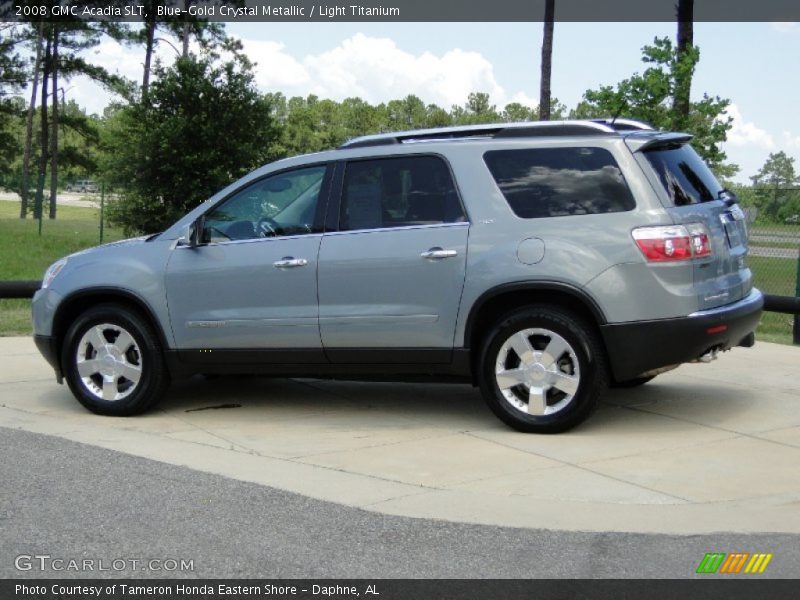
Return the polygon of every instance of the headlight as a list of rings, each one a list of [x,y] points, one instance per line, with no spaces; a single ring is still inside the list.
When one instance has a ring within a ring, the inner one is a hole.
[[[43,278],[42,285],[42,289],[47,288],[67,263],[67,259],[65,258],[52,264],[46,271]]]

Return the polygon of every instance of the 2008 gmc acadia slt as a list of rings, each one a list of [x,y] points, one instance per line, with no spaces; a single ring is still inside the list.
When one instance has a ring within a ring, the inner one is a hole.
[[[734,346],[751,346],[764,301],[746,264],[747,234],[743,212],[690,146],[690,135],[657,131],[635,121],[617,119],[471,126],[359,137],[332,151],[282,160],[260,168],[210,198],[163,233],[107,245],[62,258],[48,269],[33,302],[35,339],[40,350],[85,408],[106,415],[132,415],[154,405],[174,377],[196,374],[256,374],[360,379],[465,381],[478,386],[492,411],[511,427],[528,432],[561,432],[586,419],[608,386],[636,386],[686,361],[706,361]]]

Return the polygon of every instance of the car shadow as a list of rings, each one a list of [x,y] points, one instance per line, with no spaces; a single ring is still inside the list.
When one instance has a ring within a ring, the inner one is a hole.
[[[487,429],[510,430],[494,416],[485,404],[478,389],[466,384],[367,382],[336,380],[271,378],[255,376],[222,376],[208,379],[198,376],[174,383],[160,407],[171,413],[205,414],[206,418],[238,420],[237,412],[247,413],[245,418],[264,418],[301,419],[310,415],[328,416],[337,420],[355,416],[362,426],[368,422],[381,428],[399,417],[456,430]],[[686,422],[688,428],[700,425],[717,427],[747,411],[751,403],[749,390],[736,391],[729,387],[670,381],[655,381],[638,388],[608,390],[598,408],[598,412],[573,430],[577,432],[599,431],[616,421],[628,422],[623,413],[636,412]]]

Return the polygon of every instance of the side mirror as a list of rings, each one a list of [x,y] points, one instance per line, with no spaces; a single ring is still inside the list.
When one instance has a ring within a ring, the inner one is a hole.
[[[203,229],[203,217],[200,217],[194,222],[184,228],[180,238],[177,241],[177,245],[186,246],[193,248],[199,245],[200,241],[201,233]]]

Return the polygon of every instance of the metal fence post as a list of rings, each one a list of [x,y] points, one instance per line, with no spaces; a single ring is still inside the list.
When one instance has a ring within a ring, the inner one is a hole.
[[[100,242],[102,245],[104,234],[104,207],[105,189],[105,185],[104,181],[101,181],[101,188],[100,211],[100,221],[99,228]]]
[[[38,216],[38,235],[42,236],[42,231],[44,202],[43,198],[44,192],[44,183],[45,175],[41,174],[38,181],[36,198],[35,199],[35,216]],[[39,192],[41,189],[41,195]]]

